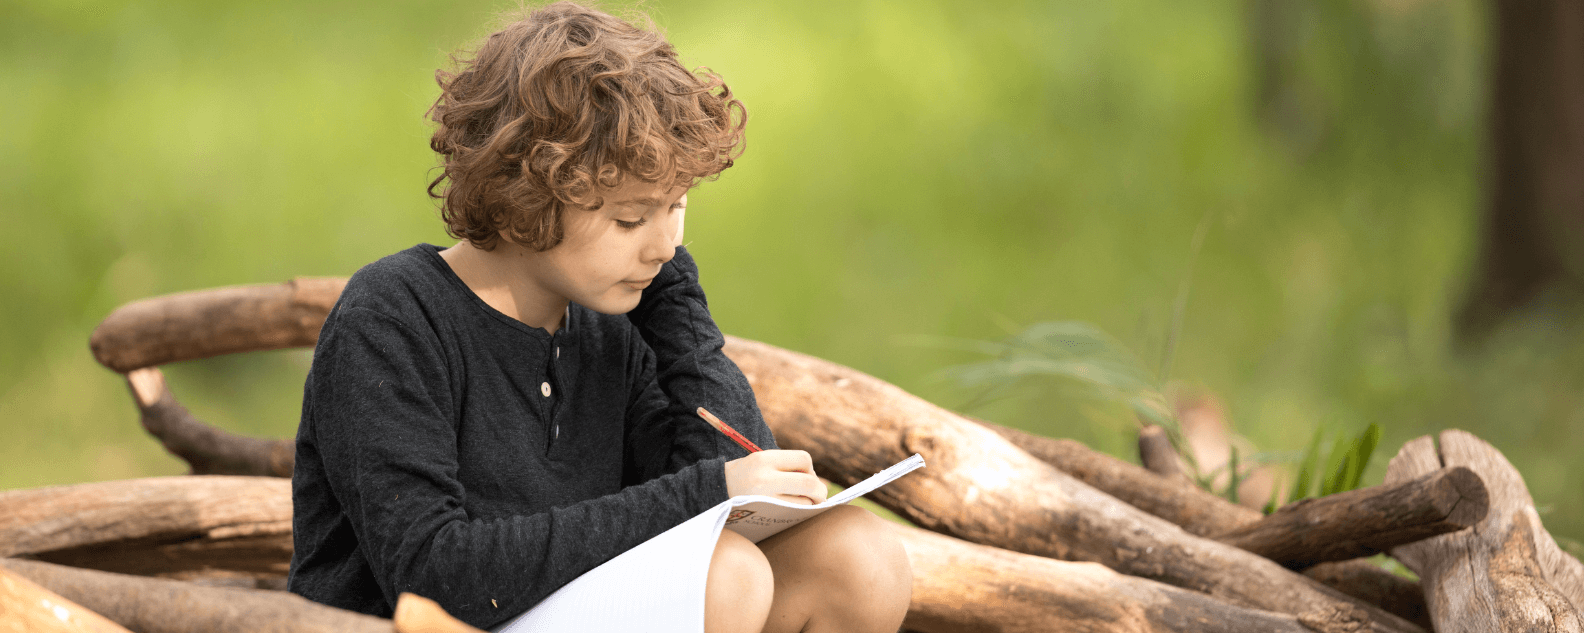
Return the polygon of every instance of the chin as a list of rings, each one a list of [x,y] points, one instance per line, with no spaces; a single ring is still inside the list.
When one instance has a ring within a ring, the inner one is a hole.
[[[626,314],[636,308],[641,299],[642,292],[634,292],[627,296],[618,296],[614,297],[608,296],[597,298],[586,303],[578,301],[581,305],[601,314],[612,315]]]

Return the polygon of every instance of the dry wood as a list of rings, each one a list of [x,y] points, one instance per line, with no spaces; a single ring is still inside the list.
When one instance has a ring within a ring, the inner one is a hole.
[[[1234,504],[1184,479],[1162,477],[1142,467],[1093,450],[1074,440],[1045,437],[979,420],[971,420],[988,428],[1031,455],[1081,481],[1151,514],[1167,520],[1198,536],[1210,536],[1226,532],[1259,520],[1263,516],[1260,512]]]
[[[782,446],[810,451],[821,474],[848,486],[917,451],[930,466],[871,493],[869,497],[922,526],[974,542],[1065,560],[1098,562],[1121,572],[1203,592],[1242,606],[1297,615],[1329,611],[1364,616],[1373,631],[1416,631],[1420,628],[1375,606],[1364,604],[1254,554],[1184,532],[1181,528],[1113,498],[1039,461],[992,432],[874,378],[836,364],[759,343],[729,337],[725,350],[749,378],[767,420]]]
[[[89,339],[96,360],[121,374],[144,367],[239,352],[309,346],[314,345],[320,327],[346,283],[346,278],[299,278],[283,284],[226,287],[153,297],[123,305],[103,320]]]
[[[0,633],[129,633],[126,629],[90,610],[6,569],[0,568]]]
[[[0,559],[0,565],[92,610],[121,625],[141,633],[248,633],[264,631],[275,633],[393,633],[391,621],[317,604],[294,594],[283,592],[201,586],[179,581],[141,577],[81,569],[41,562],[15,559]]]
[[[1091,633],[1159,633],[1215,630],[1227,633],[1267,633],[1347,630],[1322,628],[1325,612],[1303,616],[1313,627],[1302,624],[1296,616],[1235,606],[1199,593],[1140,578],[1123,575],[1095,563],[1068,562],[971,543],[916,528],[896,526],[914,571],[912,601],[904,626],[919,633],[953,633],[963,631],[990,633],[1078,632]]]
[[[1439,449],[1429,435],[1408,442],[1390,462],[1386,479],[1388,483],[1407,481],[1444,467],[1463,466],[1478,474],[1489,491],[1490,508],[1485,517],[1468,530],[1438,536],[1393,549],[1391,553],[1421,576],[1431,616],[1439,633],[1455,633],[1483,631],[1584,631],[1580,608],[1584,603],[1584,565],[1559,549],[1552,537],[1542,528],[1530,494],[1519,473],[1496,448],[1467,432],[1451,430],[1441,432]]]
[[[1167,477],[1179,477],[1184,475],[1179,457],[1165,429],[1158,425],[1146,425],[1140,429],[1138,437],[1138,447],[1141,464],[1148,470],[1156,474]]]
[[[244,436],[222,430],[200,421],[175,399],[159,369],[148,367],[129,371],[125,377],[140,411],[142,426],[160,441],[166,450],[188,462],[192,474],[209,474],[290,477],[294,466],[295,442],[291,439],[268,439]]]
[[[1478,475],[1463,466],[1436,470],[1395,484],[1362,488],[1322,497],[1305,499],[1291,503],[1265,518],[1215,537],[1222,541],[1259,554],[1294,569],[1303,569],[1321,562],[1347,560],[1377,554],[1400,545],[1467,528],[1485,517],[1489,501],[1486,490]]]
[[[970,418],[964,418],[985,426],[1040,460],[1100,490],[1149,513],[1178,525],[1191,534],[1205,536],[1228,532],[1258,521],[1264,516],[1258,511],[1232,503],[1201,488],[1183,478],[1161,477],[1141,467],[1095,451],[1076,441],[1044,437]],[[1391,573],[1366,561],[1321,563],[1304,571],[1306,575],[1347,594],[1376,605],[1423,627],[1429,627],[1429,619],[1419,584]]]
[[[126,480],[0,492],[0,556],[28,554],[40,559],[80,566],[142,574],[172,574],[215,568],[272,576],[284,575],[292,552],[290,481],[277,478],[213,476],[189,476]]]

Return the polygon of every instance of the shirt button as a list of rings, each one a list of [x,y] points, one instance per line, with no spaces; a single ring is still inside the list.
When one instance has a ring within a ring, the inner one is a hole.
[[[560,352],[560,348],[556,346],[555,351],[555,357],[559,359]]]
[[[550,397],[552,390],[551,385],[547,382],[542,382],[540,390],[544,397]]]
[[[555,425],[554,430],[553,439],[558,439],[559,435],[559,424]]]

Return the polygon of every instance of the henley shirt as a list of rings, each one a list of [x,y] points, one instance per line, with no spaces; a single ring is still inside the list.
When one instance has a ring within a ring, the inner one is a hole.
[[[629,315],[603,315],[573,303],[556,334],[524,324],[490,307],[456,276],[434,245],[421,244],[374,262],[354,274],[322,327],[305,387],[293,478],[294,542],[288,589],[316,602],[388,618],[401,591],[434,599],[450,613],[476,627],[489,628],[531,607],[575,577],[727,499],[723,464],[747,453],[696,417],[694,407],[705,406],[764,449],[776,447],[743,374],[722,352],[723,337],[710,317],[693,260],[680,246]]]

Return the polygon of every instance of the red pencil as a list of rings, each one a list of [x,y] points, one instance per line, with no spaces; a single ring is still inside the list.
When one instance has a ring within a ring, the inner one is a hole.
[[[757,446],[712,414],[700,406],[697,410],[697,414],[717,430],[724,434],[750,452],[759,452],[763,450]]]

